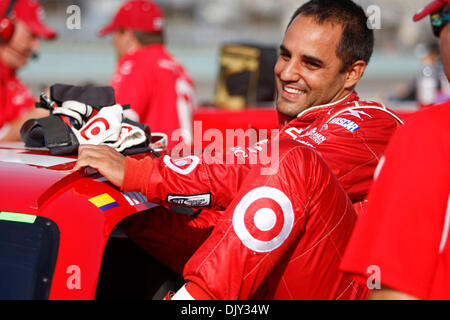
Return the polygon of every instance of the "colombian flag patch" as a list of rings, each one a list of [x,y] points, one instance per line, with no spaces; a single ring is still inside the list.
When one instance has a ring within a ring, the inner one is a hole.
[[[105,211],[116,207],[120,205],[109,195],[110,194],[105,193],[89,199],[89,201],[99,208],[100,210]]]

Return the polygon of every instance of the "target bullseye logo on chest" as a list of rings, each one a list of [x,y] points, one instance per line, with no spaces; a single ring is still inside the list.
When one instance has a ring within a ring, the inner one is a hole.
[[[233,227],[236,234],[245,246],[254,251],[259,252],[269,252],[279,247],[288,237],[293,228],[294,220],[294,212],[292,204],[289,198],[281,191],[275,188],[266,186],[254,189],[249,192],[243,197],[235,208],[233,215]]]

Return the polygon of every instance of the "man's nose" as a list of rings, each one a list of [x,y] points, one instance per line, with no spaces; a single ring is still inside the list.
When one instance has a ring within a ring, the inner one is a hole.
[[[301,71],[299,67],[298,62],[293,59],[290,59],[290,60],[286,62],[282,65],[282,69],[280,74],[280,78],[282,81],[291,82],[296,82],[300,80],[301,78]]]

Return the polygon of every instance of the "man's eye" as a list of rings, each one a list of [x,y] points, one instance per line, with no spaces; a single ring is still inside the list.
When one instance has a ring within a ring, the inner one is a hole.
[[[312,61],[305,61],[305,63],[309,66],[313,68],[318,68],[322,67],[317,63]]]
[[[286,58],[290,58],[290,55],[286,52],[280,52],[280,57]]]

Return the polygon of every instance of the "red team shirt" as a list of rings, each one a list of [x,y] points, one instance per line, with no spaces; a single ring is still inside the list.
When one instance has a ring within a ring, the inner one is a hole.
[[[117,104],[130,104],[132,111],[126,111],[124,115],[134,120],[149,125],[152,132],[158,132],[167,133],[169,140],[169,149],[180,141],[179,136],[174,136],[174,141],[171,141],[171,136],[175,129],[184,129],[180,134],[188,146],[192,142],[192,115],[195,107],[193,82],[180,63],[173,58],[166,50],[163,44],[152,44],[128,54],[120,60],[110,85],[115,89]]]
[[[394,136],[385,154],[385,162],[369,196],[368,212],[360,216],[343,260],[341,267],[344,271],[355,274],[357,279],[365,283],[369,276],[371,283],[378,278],[383,285],[422,299],[450,299],[450,249],[448,236],[450,223],[450,101],[440,105],[431,107],[408,119],[405,126]],[[370,266],[378,267],[379,274],[375,274]]]
[[[30,91],[16,76],[16,74],[14,70],[6,66],[0,62],[0,139],[8,131],[9,123],[17,119],[25,112],[32,108],[35,100]]]

